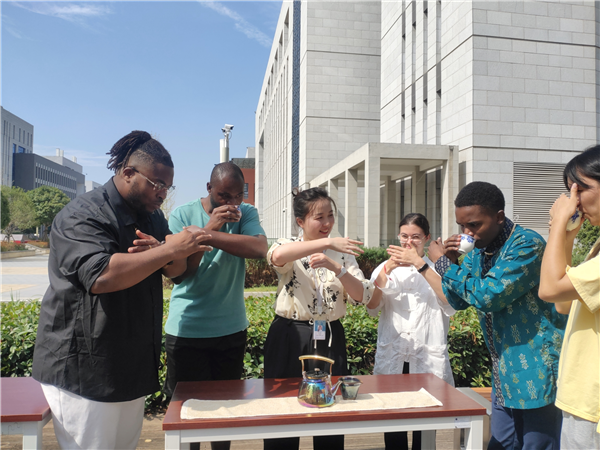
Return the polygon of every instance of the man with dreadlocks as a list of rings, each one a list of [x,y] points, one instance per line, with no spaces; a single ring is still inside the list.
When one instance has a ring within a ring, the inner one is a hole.
[[[162,276],[177,277],[185,271],[187,257],[197,252],[211,250],[205,243],[211,237],[202,230],[183,230],[173,236],[159,207],[172,187],[174,171],[171,156],[161,144],[144,131],[134,131],[118,141],[111,149],[108,167],[116,173],[106,184],[71,201],[54,219],[50,243],[49,272],[50,285],[42,301],[33,362],[33,377],[40,382],[53,414],[54,431],[62,449],[135,449],[141,432],[145,397],[159,390],[158,370],[161,348],[163,307]],[[139,246],[145,246],[146,251],[140,252]]]

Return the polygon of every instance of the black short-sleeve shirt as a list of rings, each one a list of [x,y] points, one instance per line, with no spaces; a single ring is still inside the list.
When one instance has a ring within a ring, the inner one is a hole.
[[[161,270],[150,275],[140,283],[121,291],[96,295],[89,290],[115,253],[126,253],[136,236],[136,228],[162,241],[169,232],[168,224],[160,209],[151,214],[138,215],[128,207],[111,180],[102,187],[77,197],[64,207],[54,220],[50,239],[49,274],[50,285],[42,301],[33,361],[33,377],[38,381],[56,386],[91,400],[107,402],[128,401],[159,391],[158,371],[161,348],[163,307]]]

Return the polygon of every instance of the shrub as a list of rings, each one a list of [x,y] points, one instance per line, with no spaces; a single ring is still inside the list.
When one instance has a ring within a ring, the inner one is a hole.
[[[28,243],[34,246],[41,248],[49,248],[49,242],[45,241],[28,241]]]
[[[22,244],[11,242],[1,242],[0,245],[0,251],[4,252],[11,251],[18,251],[27,250],[26,246]]]
[[[0,303],[1,339],[0,351],[1,365],[1,377],[24,377],[31,376],[33,352],[37,330],[38,321],[40,309],[40,303],[36,301],[9,301]]]
[[[472,306],[463,311],[457,311],[451,318],[448,336],[448,349],[456,387],[486,387],[491,386],[491,361],[479,322],[477,312]]]
[[[589,220],[585,220],[583,225],[577,235],[577,239],[573,251],[572,262],[572,266],[576,266],[583,262],[595,241],[600,237],[600,227],[590,225]]]
[[[378,265],[385,261],[389,258],[386,251],[386,248],[380,247],[370,247],[372,248],[363,247],[364,253],[363,253],[356,257],[357,262],[365,277],[370,278],[373,271]]]
[[[278,276],[274,269],[268,264],[266,259],[246,259],[246,264],[245,287],[248,288],[262,286],[275,286],[278,282]]]
[[[1,377],[31,376],[33,351],[39,315],[40,303],[36,301],[13,301],[1,303]],[[448,338],[450,358],[455,380],[457,386],[489,386],[491,379],[490,360],[475,310],[469,307],[469,310],[457,312],[451,319]],[[372,374],[376,349],[378,317],[369,317],[365,307],[359,305],[355,306],[349,304],[347,314],[342,320],[345,330],[350,374]],[[264,376],[264,364],[263,349],[268,329],[274,317],[273,304],[276,298],[273,294],[265,297],[248,297],[245,301],[249,322],[247,347],[244,359],[244,378],[260,378]],[[164,333],[164,326],[168,314],[170,299],[164,298],[164,307],[162,348],[159,369],[159,381],[162,387],[166,377],[166,357]],[[146,398],[146,412],[163,410],[166,406],[166,397],[161,390]]]

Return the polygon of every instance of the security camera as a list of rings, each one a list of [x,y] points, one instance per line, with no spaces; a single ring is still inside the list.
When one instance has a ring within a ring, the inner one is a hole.
[[[225,124],[224,127],[224,128],[226,131],[230,131],[233,130],[234,126],[234,125],[229,124]]]

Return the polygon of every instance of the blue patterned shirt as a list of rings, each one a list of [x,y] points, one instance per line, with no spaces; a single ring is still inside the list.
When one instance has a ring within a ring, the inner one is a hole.
[[[442,278],[442,286],[449,303],[458,311],[473,306],[478,310],[485,339],[493,360],[493,385],[498,404],[509,408],[530,409],[542,407],[554,402],[556,393],[556,381],[558,373],[558,363],[567,317],[557,313],[553,305],[538,298],[538,289],[542,257],[545,247],[545,240],[535,232],[517,225],[512,234],[503,237],[504,243],[500,247],[492,244],[485,249],[476,249],[467,255],[460,266],[453,264],[446,268]],[[485,316],[487,312],[491,330],[487,329]],[[494,252],[489,262],[490,252]]]

